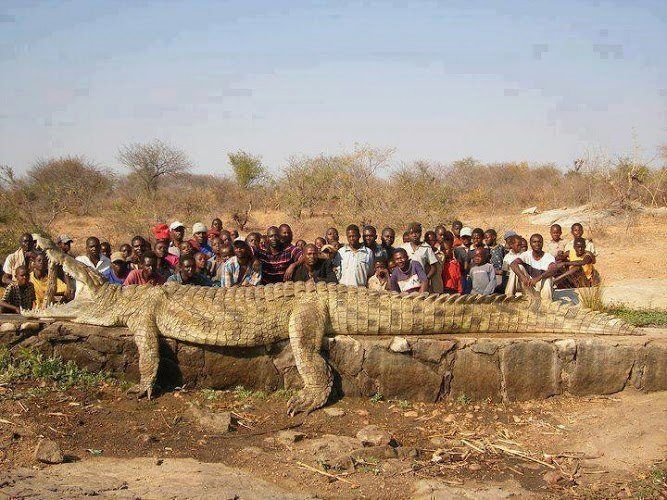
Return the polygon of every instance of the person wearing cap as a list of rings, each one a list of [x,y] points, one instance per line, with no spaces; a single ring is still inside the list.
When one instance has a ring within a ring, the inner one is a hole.
[[[459,264],[461,272],[461,279],[464,286],[464,292],[466,292],[465,286],[468,280],[468,273],[470,266],[470,252],[472,240],[472,229],[469,227],[460,228],[458,240],[462,243],[460,245],[453,247],[454,255]],[[454,241],[456,243],[456,236]]]
[[[6,258],[3,267],[2,283],[5,285],[9,285],[12,281],[16,271],[19,267],[24,266],[28,269],[30,268],[30,262],[35,250],[35,242],[32,235],[29,233],[20,234],[19,241],[20,247]]]
[[[505,232],[503,236],[503,240],[505,241],[504,248],[505,246],[505,252],[507,253],[510,249],[509,239],[513,236],[516,236],[517,234],[514,230],[509,230]]]
[[[413,221],[408,227],[408,242],[403,244],[399,247],[405,250],[409,259],[419,263],[422,269],[426,274],[428,283],[437,271],[438,260],[431,246],[427,243],[421,240],[422,232],[422,224]],[[392,257],[396,254],[394,253]]]
[[[189,241],[192,246],[196,252],[200,252],[204,254],[209,258],[213,255],[213,251],[208,243],[207,234],[207,228],[202,222],[198,222],[193,225],[192,231],[193,237]]]
[[[57,237],[55,242],[61,251],[66,254],[70,254],[71,249],[71,245],[73,241],[71,237],[65,234],[62,234]]]
[[[174,221],[168,226],[169,232],[170,240],[168,252],[176,257],[180,257],[180,245],[183,241],[185,232],[185,226],[179,221]]]
[[[111,265],[102,275],[108,280],[110,284],[122,285],[129,274],[129,269],[123,253],[119,251],[111,253]]]

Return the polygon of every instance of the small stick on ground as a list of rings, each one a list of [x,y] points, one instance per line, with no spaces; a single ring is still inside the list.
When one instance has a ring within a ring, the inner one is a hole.
[[[360,486],[355,483],[339,476],[334,475],[321,470],[304,463],[300,461],[295,462],[301,467],[306,469],[336,480],[349,484],[352,488],[357,488]]]
[[[557,468],[553,465],[538,459],[534,458],[523,452],[495,444],[492,444],[493,447],[502,451],[519,457],[528,460],[541,464],[547,467],[553,469]]]

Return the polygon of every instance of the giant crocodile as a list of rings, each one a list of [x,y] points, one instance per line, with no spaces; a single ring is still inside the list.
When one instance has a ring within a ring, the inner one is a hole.
[[[608,314],[559,302],[542,302],[538,296],[530,294],[524,297],[413,293],[403,294],[312,282],[287,283],[254,287],[218,288],[176,284],[121,286],[109,284],[95,271],[60,251],[49,239],[40,237],[37,244],[45,250],[51,263],[61,264],[65,272],[76,280],[79,288],[76,298],[71,302],[41,310],[25,311],[25,316],[68,319],[72,322],[104,326],[125,326],[132,332],[138,349],[140,381],[132,390],[142,396],[151,397],[159,366],[159,338],[163,337],[200,345],[249,347],[269,344],[289,338],[298,371],[304,382],[304,388],[288,402],[288,413],[309,412],[325,405],[332,388],[332,372],[320,352],[324,335],[413,335],[498,332],[518,333],[618,334],[632,332],[633,327]]]

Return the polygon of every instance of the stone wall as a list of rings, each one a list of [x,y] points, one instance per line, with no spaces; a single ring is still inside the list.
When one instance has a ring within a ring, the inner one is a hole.
[[[379,392],[383,397],[433,402],[443,398],[465,396],[472,400],[513,401],[545,398],[562,393],[578,395],[611,394],[630,387],[645,391],[667,390],[667,336],[654,332],[643,336],[611,337],[540,336],[475,338],[452,336],[389,338],[339,336],[325,340],[324,353],[335,371],[335,386],[339,395],[371,396]],[[165,340],[162,344],[162,360],[158,381],[163,387],[186,386],[191,387],[230,388],[240,385],[254,389],[298,388],[301,384],[288,341],[254,348],[212,348]],[[138,379],[137,350],[127,329],[98,327],[57,322],[42,328],[7,328],[0,336],[0,343],[36,349],[48,355],[58,355],[92,371],[104,370],[133,381]]]

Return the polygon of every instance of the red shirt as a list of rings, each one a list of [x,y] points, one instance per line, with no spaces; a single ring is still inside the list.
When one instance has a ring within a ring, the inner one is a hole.
[[[123,284],[123,286],[130,285],[138,285],[149,284],[154,286],[163,284],[166,282],[166,278],[158,274],[154,273],[146,280],[143,275],[142,270],[137,269],[131,271],[128,275]]]
[[[442,276],[445,292],[453,290],[458,293],[462,293],[462,276],[459,262],[454,258],[450,260],[443,262]]]

